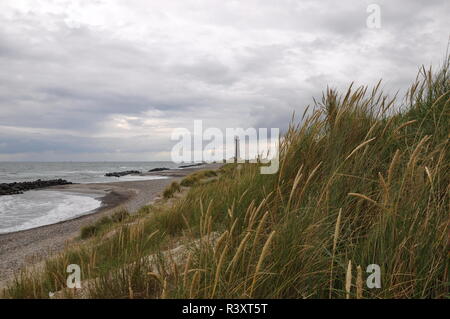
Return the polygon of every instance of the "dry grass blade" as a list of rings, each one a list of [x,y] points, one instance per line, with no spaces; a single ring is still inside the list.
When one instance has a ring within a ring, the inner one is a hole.
[[[341,219],[342,212],[342,208],[340,208],[339,211],[336,223],[335,228],[333,239],[333,244],[332,257],[330,269],[330,278],[329,297],[331,300],[331,296],[333,287],[333,271],[335,254],[338,240],[339,236]]]
[[[352,282],[352,263],[350,259],[348,263],[347,270],[345,280],[345,287],[346,295],[346,299],[350,299],[351,288]]]
[[[377,202],[365,195],[357,193],[348,193],[348,196],[352,196],[360,198],[368,201],[376,205],[380,205]]]
[[[372,138],[362,143],[355,148],[345,159],[346,160],[348,159],[360,149],[372,141],[376,139],[375,137],[373,138]]]
[[[362,269],[360,265],[358,265],[357,268],[356,288],[356,298],[358,299],[362,299],[363,297],[363,284]]]
[[[258,261],[253,278],[252,284],[251,284],[249,296],[252,297],[258,275],[264,259],[268,253],[268,250],[271,242],[276,232],[272,231],[265,243]]]

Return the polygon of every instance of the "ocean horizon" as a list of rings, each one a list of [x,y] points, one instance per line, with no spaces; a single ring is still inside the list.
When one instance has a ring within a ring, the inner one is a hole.
[[[23,162],[9,162],[0,162],[0,183],[6,183],[32,181],[39,179],[65,179],[71,182],[78,183],[112,182],[115,178],[103,176],[107,173],[111,172],[129,170],[138,170],[144,172],[159,167],[176,168],[180,165],[170,161],[115,161],[93,162],[69,162],[65,161],[57,162],[35,162],[31,161]]]

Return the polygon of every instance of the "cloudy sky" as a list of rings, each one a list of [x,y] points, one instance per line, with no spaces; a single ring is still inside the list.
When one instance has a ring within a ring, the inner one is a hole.
[[[203,119],[205,127],[285,127],[294,110],[299,113],[328,86],[343,89],[351,83],[374,85],[381,77],[387,91],[404,90],[414,78],[420,65],[438,65],[443,61],[449,40],[449,0],[370,1],[248,0],[176,0],[147,1],[129,0],[0,0],[0,161],[26,160],[41,161],[168,160],[173,143],[170,139],[172,129],[180,127],[192,128],[194,119]],[[367,8],[370,3],[377,3],[381,10],[381,28],[368,28],[366,22],[369,15]]]

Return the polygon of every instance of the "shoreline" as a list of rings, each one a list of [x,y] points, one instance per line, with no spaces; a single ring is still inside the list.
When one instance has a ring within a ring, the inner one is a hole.
[[[144,173],[143,176],[165,176],[165,179],[160,179],[133,181],[118,181],[105,183],[74,184],[54,186],[44,189],[91,194],[96,193],[105,195],[97,199],[102,202],[101,206],[91,212],[66,220],[51,224],[9,233],[0,234],[0,290],[14,277],[18,271],[31,265],[39,262],[61,251],[79,236],[81,228],[91,224],[102,217],[112,214],[118,207],[122,206],[132,214],[136,212],[140,207],[150,204],[159,197],[166,187],[171,183],[198,170],[215,169],[222,165],[216,164],[207,164],[198,167],[182,169],[172,169],[164,172]]]
[[[101,197],[96,197],[97,200],[100,201],[100,206],[96,208],[76,216],[67,219],[52,223],[38,226],[26,229],[18,230],[13,231],[4,233],[0,233],[0,237],[8,235],[40,229],[45,227],[59,224],[72,221],[78,219],[91,215],[97,214],[107,210],[116,208],[131,198],[131,196],[126,196],[125,194],[116,192],[117,191],[112,191],[104,195],[103,193]],[[84,192],[68,190],[55,190],[46,188],[45,191],[57,191],[71,193],[75,195],[87,196],[96,194],[93,192]]]

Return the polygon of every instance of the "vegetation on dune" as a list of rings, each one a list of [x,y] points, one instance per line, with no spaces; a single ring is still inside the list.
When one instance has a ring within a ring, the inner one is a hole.
[[[115,223],[120,223],[130,216],[127,210],[122,207],[114,212],[111,216],[105,216],[100,219],[91,225],[85,226],[81,228],[80,237],[82,239],[86,239],[96,235],[100,232],[103,231]]]
[[[180,184],[176,182],[172,182],[164,191],[163,193],[163,197],[167,199],[170,198],[174,197],[174,194],[178,192],[181,192],[181,188]]]
[[[395,101],[382,95],[378,85],[370,92],[367,87],[351,88],[342,96],[330,88],[312,113],[299,124],[290,126],[280,144],[280,168],[276,175],[260,175],[259,164],[226,164],[219,170],[218,178],[208,183],[198,182],[210,176],[205,173],[187,177],[180,184],[191,187],[188,193],[168,207],[163,205],[148,206],[116,227],[113,236],[95,235],[91,244],[70,248],[58,257],[47,261],[45,269],[38,273],[23,272],[4,293],[6,297],[48,297],[48,292],[65,288],[67,264],[75,263],[81,266],[83,280],[96,278],[89,290],[90,297],[133,298],[439,298],[447,298],[449,286],[448,270],[449,180],[450,84],[447,64],[436,75],[424,69],[409,91],[399,111],[393,112]],[[381,270],[381,288],[369,289],[365,284],[366,266],[377,263]],[[186,243],[186,258],[168,258],[165,252]]]
[[[212,178],[217,176],[217,173],[213,170],[204,170],[192,174],[184,178],[180,183],[180,185],[185,187],[189,187],[193,186],[197,184],[203,179],[208,178]]]

